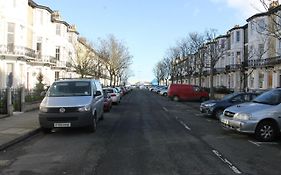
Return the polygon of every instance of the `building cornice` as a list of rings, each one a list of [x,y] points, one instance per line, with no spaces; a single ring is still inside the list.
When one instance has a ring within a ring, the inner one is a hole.
[[[37,8],[46,10],[50,13],[52,14],[54,11],[50,9],[50,8],[46,6],[40,5],[36,3],[32,0],[28,0],[28,4],[33,8]]]
[[[224,35],[221,35],[215,38],[217,39],[226,38],[230,37],[230,35],[228,34]]]
[[[37,8],[46,10],[47,11],[52,15],[57,11],[54,11],[48,7],[46,6],[40,5],[36,3],[32,0],[28,0],[28,4],[33,8]],[[51,17],[51,22],[56,23],[65,24],[63,25],[67,26],[68,30],[68,32],[73,32],[77,34],[78,36],[79,34],[79,32],[75,29],[73,29],[71,25],[65,21],[55,19],[54,17]]]
[[[281,5],[277,5],[279,6],[270,9],[266,12],[258,13],[252,16],[246,20],[248,22],[256,18],[261,17],[268,16],[277,12],[281,10]]]
[[[244,29],[244,26],[238,26],[238,25],[234,27],[227,32],[231,32],[235,30]]]

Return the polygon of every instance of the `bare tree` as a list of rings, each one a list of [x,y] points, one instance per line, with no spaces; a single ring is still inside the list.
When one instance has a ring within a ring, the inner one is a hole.
[[[206,49],[206,52],[203,53],[207,55],[206,56],[207,60],[206,60],[208,64],[205,65],[205,67],[210,69],[210,97],[213,98],[214,98],[214,84],[213,80],[214,78],[215,66],[219,59],[220,59],[224,56],[225,56],[227,49],[224,45],[217,40],[217,35],[216,37],[217,30],[213,29],[209,29],[211,30],[206,31],[206,39],[207,41],[205,49]]]
[[[255,27],[256,27],[256,31],[263,35],[266,35],[277,39],[281,39],[281,24],[280,22],[281,18],[281,14],[280,9],[276,8],[279,6],[278,0],[268,1],[270,0],[260,0],[261,3],[265,10],[267,14],[266,14],[268,18],[268,22],[267,23],[263,20],[254,20],[252,21]]]
[[[189,33],[190,51],[191,55],[195,55],[195,58],[192,60],[191,60],[193,64],[190,65],[190,72],[196,72],[196,69],[198,69],[199,77],[199,86],[202,86],[202,79],[203,69],[205,66],[204,61],[205,63],[205,51],[204,46],[205,40],[205,36],[196,32],[191,32],[193,33]],[[192,57],[190,58],[192,59]]]
[[[78,43],[77,42],[75,46],[75,50],[76,54],[75,57],[71,57],[71,67],[74,71],[75,72],[81,76],[81,78],[88,76],[92,76],[97,69],[99,60],[98,61],[98,57],[96,57],[91,42],[88,41],[84,38],[79,38]]]
[[[270,51],[274,46],[275,45],[271,43],[273,42],[270,38],[270,36],[267,36],[261,35],[258,40],[259,40],[259,44],[257,46],[259,47],[255,47],[252,45],[251,44],[245,56],[244,61],[242,64],[242,69],[241,71],[242,75],[240,78],[240,90],[242,91],[246,91],[247,85],[247,80],[248,78],[253,72],[257,67],[265,62],[264,56],[268,53],[270,53]]]
[[[97,53],[100,58],[105,62],[105,67],[108,72],[109,72],[110,80],[110,86],[116,86],[120,77],[121,74],[126,72],[125,69],[128,69],[132,62],[132,57],[129,52],[128,48],[125,46],[123,42],[119,41],[114,35],[110,35],[105,39],[100,39],[97,48]]]
[[[164,77],[164,65],[160,60],[155,66],[153,70],[153,72],[157,81],[158,85],[160,85],[162,79],[163,81]]]
[[[165,57],[162,61],[164,72],[163,72],[164,74],[163,79],[164,77],[165,85],[168,86],[168,81],[171,76],[172,78],[172,70],[173,64],[173,60],[169,59],[171,58]]]

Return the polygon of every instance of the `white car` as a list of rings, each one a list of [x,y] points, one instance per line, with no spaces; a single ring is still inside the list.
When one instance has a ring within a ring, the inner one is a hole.
[[[162,88],[164,89],[160,89],[162,90],[158,93],[163,96],[167,96],[167,93],[168,89],[167,88]]]
[[[118,104],[121,102],[121,95],[116,88],[113,88],[109,87],[107,88],[103,88],[103,90],[107,92],[111,97],[113,103]]]

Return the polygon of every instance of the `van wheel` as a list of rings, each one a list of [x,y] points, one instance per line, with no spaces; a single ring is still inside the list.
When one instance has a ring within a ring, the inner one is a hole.
[[[178,96],[174,96],[173,99],[173,101],[179,101],[179,97]]]
[[[256,126],[255,135],[256,139],[260,141],[267,142],[271,141],[275,139],[277,135],[277,129],[276,124],[270,121],[261,121],[263,122],[259,123],[257,127]]]
[[[90,124],[89,128],[90,132],[95,132],[97,128],[97,123],[96,116],[92,116],[91,124]]]

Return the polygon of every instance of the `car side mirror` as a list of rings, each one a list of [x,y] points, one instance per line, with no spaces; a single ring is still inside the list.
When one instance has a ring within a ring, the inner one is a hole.
[[[93,96],[98,96],[102,95],[101,91],[96,91],[95,95]]]

